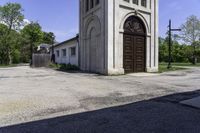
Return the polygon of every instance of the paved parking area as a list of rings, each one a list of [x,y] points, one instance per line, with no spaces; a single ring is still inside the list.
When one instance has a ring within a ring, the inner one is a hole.
[[[144,133],[166,133],[178,132],[182,133],[189,130],[177,130],[188,126],[190,133],[200,133],[200,110],[179,104],[180,101],[189,99],[194,97],[199,96],[200,84],[200,68],[193,68],[185,70],[160,74],[134,74],[119,76],[103,76],[94,74],[78,73],[66,73],[43,68],[39,69],[33,69],[26,66],[20,67],[6,68],[0,68],[0,133],[29,133],[34,132],[63,133],[67,131],[70,133],[97,133],[95,132],[104,133],[118,132],[121,133],[125,132]],[[173,130],[173,121],[176,128]],[[84,128],[87,124],[88,128]]]

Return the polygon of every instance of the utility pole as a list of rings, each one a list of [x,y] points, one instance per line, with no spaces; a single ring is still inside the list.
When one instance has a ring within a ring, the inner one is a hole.
[[[169,43],[168,46],[168,53],[169,51],[168,56],[168,67],[166,68],[170,69],[171,67],[172,56],[171,53],[172,49],[172,45],[171,41],[172,43],[171,36],[171,20],[169,20],[169,24],[168,28],[169,26],[168,35],[169,42],[167,43]]]
[[[168,34],[169,42],[168,47],[169,45],[169,49],[168,52],[169,50],[168,61],[168,67],[166,68],[170,69],[172,66],[171,67],[172,57],[172,31],[181,31],[181,29],[172,29],[172,23],[170,19],[169,21],[169,25],[168,28],[169,26]]]

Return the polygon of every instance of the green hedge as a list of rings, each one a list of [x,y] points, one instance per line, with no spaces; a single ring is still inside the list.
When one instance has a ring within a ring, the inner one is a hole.
[[[75,65],[69,64],[71,63],[67,64],[52,64],[52,63],[48,66],[51,68],[52,68],[63,71],[70,71],[74,70],[72,71],[79,70],[79,67]]]

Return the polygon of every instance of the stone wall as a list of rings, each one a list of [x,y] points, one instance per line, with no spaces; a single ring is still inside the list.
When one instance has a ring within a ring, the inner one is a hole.
[[[124,74],[123,63],[123,27],[124,23],[128,17],[132,16],[136,16],[140,18],[144,22],[146,29],[147,33],[146,38],[146,72],[154,72],[158,71],[158,0],[147,0],[147,7],[142,7],[140,4],[136,5],[132,3],[125,2],[124,0],[100,0],[100,4],[87,12],[85,10],[85,0],[80,0],[80,63],[80,67],[82,70],[110,75],[115,74]]]

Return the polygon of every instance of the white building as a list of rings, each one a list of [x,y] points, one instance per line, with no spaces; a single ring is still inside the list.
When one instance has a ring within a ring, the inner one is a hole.
[[[53,49],[54,49],[55,58],[55,62],[59,64],[69,64],[79,66],[79,60],[77,59],[79,59],[78,55],[79,57],[79,52],[78,48],[79,50],[78,41],[78,37],[74,37],[76,38],[73,38],[69,40],[56,44]],[[52,56],[52,52],[51,50],[51,54]]]
[[[154,72],[158,71],[158,0],[80,0],[80,31],[79,35],[80,45],[80,69],[86,71],[100,73],[108,75],[115,74],[120,74],[136,72]]]

